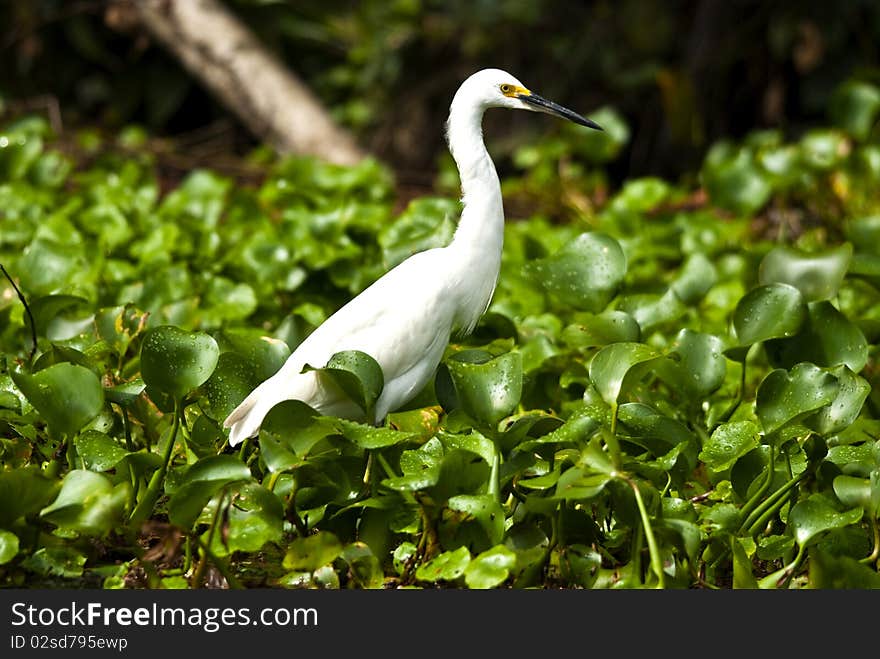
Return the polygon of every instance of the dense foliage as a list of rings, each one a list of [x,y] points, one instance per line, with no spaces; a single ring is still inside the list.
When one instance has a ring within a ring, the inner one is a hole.
[[[612,108],[592,116],[609,130],[600,134],[569,126],[554,139],[519,148],[514,159],[521,175],[504,181],[507,200],[528,200],[529,217],[508,220],[501,277],[492,305],[471,337],[454,339],[431,386],[380,428],[322,416],[297,401],[275,407],[258,438],[231,450],[220,424],[231,409],[258,383],[276,371],[296,344],[335,309],[408,254],[449,241],[459,208],[454,195],[418,198],[398,212],[389,173],[373,160],[354,168],[254,154],[268,173],[258,185],[244,185],[207,170],[194,171],[177,186],[164,191],[136,128],[109,140],[84,132],[74,152],[59,151],[45,122],[30,116],[6,126],[0,134],[0,260],[9,276],[0,283],[0,583],[7,585],[344,587],[420,586],[463,587],[711,588],[876,587],[880,584],[880,368],[880,147],[872,130],[880,108],[880,90],[862,82],[841,87],[830,111],[834,127],[812,130],[793,142],[777,132],[756,132],[740,143],[717,143],[705,157],[698,188],[641,177],[610,193],[602,168],[626,143],[629,128]],[[367,354],[344,353],[322,371],[367,410],[382,389],[382,372]],[[455,187],[443,173],[440,190]]]

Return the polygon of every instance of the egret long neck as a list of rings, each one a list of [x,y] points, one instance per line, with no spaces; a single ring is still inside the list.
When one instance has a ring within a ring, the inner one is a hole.
[[[499,275],[504,229],[504,218],[500,184],[495,167],[484,144],[481,125],[484,109],[457,96],[451,106],[447,129],[449,147],[458,168],[461,180],[463,209],[450,249],[467,274],[469,292],[463,305],[461,323],[465,331],[470,331],[489,304]]]

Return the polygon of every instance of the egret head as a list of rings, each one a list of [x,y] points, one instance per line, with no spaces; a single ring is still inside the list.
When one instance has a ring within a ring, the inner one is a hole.
[[[479,103],[483,108],[500,107],[542,112],[566,119],[575,123],[602,131],[599,125],[575,112],[538,95],[526,87],[514,76],[500,69],[484,69],[473,74],[463,84],[459,93],[464,93]]]

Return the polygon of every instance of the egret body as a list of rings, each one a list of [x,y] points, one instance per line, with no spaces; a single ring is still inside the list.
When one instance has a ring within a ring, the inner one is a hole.
[[[408,257],[328,318],[296,348],[280,370],[253,390],[223,423],[230,429],[229,442],[233,446],[258,433],[262,421],[272,407],[287,399],[303,400],[322,414],[362,420],[364,412],[340,390],[313,371],[302,372],[305,366],[323,367],[335,352],[357,350],[368,354],[381,366],[385,385],[376,403],[373,422],[381,422],[387,414],[413,398],[433,376],[452,333],[470,334],[490,303],[499,275],[504,229],[504,216],[499,178],[482,138],[482,119],[486,108],[499,107],[546,112],[598,130],[594,122],[530,92],[511,74],[497,69],[484,69],[465,79],[451,102],[446,139],[460,174],[463,208],[457,229],[449,246],[427,250]]]

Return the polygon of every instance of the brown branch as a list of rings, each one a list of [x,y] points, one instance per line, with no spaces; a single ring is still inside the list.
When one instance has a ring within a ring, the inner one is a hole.
[[[217,0],[128,0],[137,11],[141,21],[151,35],[176,57],[188,71],[226,105],[254,135],[270,144],[281,153],[310,154],[338,164],[354,164],[365,156],[350,134],[334,123],[320,102],[306,85],[263,46],[252,32]]]

